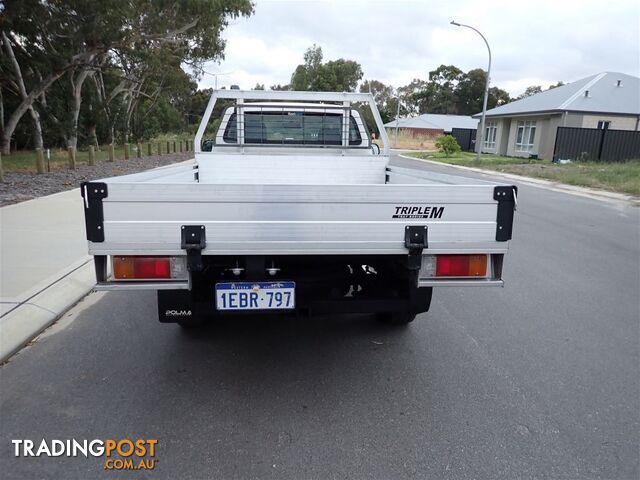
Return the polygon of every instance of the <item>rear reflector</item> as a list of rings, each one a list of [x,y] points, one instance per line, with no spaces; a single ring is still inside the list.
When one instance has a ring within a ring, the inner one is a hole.
[[[112,267],[113,277],[117,280],[141,280],[164,279],[182,279],[186,278],[186,267],[183,257],[159,257],[137,256],[114,256],[112,259]]]
[[[487,273],[487,255],[437,255],[436,266],[436,277],[485,277]]]

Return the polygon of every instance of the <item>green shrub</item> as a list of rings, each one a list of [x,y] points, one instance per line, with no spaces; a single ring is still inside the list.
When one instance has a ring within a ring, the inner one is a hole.
[[[451,135],[445,135],[438,138],[435,144],[436,148],[446,156],[450,156],[453,154],[461,152],[461,148],[456,139]]]

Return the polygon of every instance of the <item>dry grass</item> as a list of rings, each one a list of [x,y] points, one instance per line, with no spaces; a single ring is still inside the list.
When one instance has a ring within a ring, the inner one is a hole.
[[[393,131],[388,133],[390,144],[390,148],[409,150],[436,150],[435,145],[436,139],[429,136],[413,135],[407,132],[400,131],[396,140],[395,131]],[[382,146],[382,142],[380,139],[375,141],[378,145]]]
[[[473,153],[463,152],[447,157],[440,153],[428,153],[412,152],[411,156],[452,164],[472,167],[544,179],[572,185],[581,186],[640,196],[640,160],[634,160],[612,163],[578,162],[561,165],[554,164],[547,160],[532,160],[520,158],[483,154],[479,162]]]

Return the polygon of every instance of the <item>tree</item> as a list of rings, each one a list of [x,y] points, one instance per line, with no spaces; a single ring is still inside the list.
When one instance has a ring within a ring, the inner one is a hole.
[[[10,40],[6,32],[2,31],[1,34],[0,42],[5,52],[13,71],[14,79],[11,83],[13,87],[19,94],[20,100],[25,101],[28,96],[25,85],[24,77],[19,63],[14,52],[13,43],[22,51],[20,47],[20,43],[13,38]],[[34,124],[33,135],[35,148],[43,148],[42,128],[39,114],[31,104],[28,109]],[[3,131],[4,129],[4,117],[3,119]]]
[[[416,114],[429,113],[439,113],[444,114],[456,112],[456,96],[455,91],[458,84],[463,78],[464,73],[458,68],[452,65],[441,65],[437,68],[429,72],[429,82],[415,78],[409,85],[399,88],[398,91],[401,96],[403,102],[407,104],[412,113]]]
[[[385,84],[377,80],[365,80],[360,86],[359,91],[365,93],[371,93],[375,100],[376,105],[379,111],[383,123],[387,123],[396,116],[398,103],[393,87]],[[368,126],[375,124],[367,121]]]
[[[356,90],[358,83],[363,76],[363,72],[360,64],[351,60],[339,59],[334,61],[330,61],[321,67],[321,72],[324,70],[331,72],[331,78],[336,80],[334,84],[326,84],[326,90],[352,92]]]
[[[456,113],[456,90],[458,85],[465,77],[464,72],[458,68],[452,65],[441,65],[436,69],[429,72],[429,82],[424,90],[414,97],[423,103],[420,114],[426,112],[426,108],[431,113],[441,113],[443,114]]]
[[[360,93],[372,93],[383,123],[386,123],[395,118],[397,112],[398,100],[393,88],[377,80],[365,80],[359,87]],[[368,105],[358,103],[354,105],[362,115],[367,126],[371,132],[379,134],[376,123],[370,108]]]
[[[97,43],[83,44],[81,48],[73,50],[69,48],[74,39],[74,32],[83,24],[79,17],[71,18],[59,13],[66,8],[57,2],[43,2],[36,0],[14,0],[4,2],[2,29],[3,46],[13,65],[13,77],[2,77],[4,90],[13,92],[17,98],[2,131],[2,154],[9,154],[12,135],[22,117],[28,110],[31,114],[36,130],[40,130],[40,119],[34,107],[36,100],[42,96],[50,86],[67,72],[79,65],[92,61],[100,47]],[[3,61],[3,72],[9,72]],[[36,139],[36,146],[40,143],[41,139]],[[41,136],[41,132],[36,132],[36,136]],[[15,52],[21,53],[19,59]],[[12,84],[19,88],[11,88]]]
[[[290,83],[292,90],[299,91],[310,90],[311,81],[318,76],[318,70],[322,64],[323,55],[321,47],[314,44],[313,46],[307,49],[304,55],[304,64],[298,65],[292,75]]]
[[[398,88],[397,93],[401,103],[401,115],[411,114],[414,115],[427,112],[428,96],[425,92],[428,82],[420,79],[413,79],[409,84]]]
[[[483,106],[484,94],[486,83],[486,72],[482,69],[473,69],[463,75],[456,89],[457,103],[456,113],[463,115],[472,115],[481,111]]]
[[[314,44],[304,53],[304,64],[298,65],[292,75],[290,84],[292,90],[303,91],[355,91],[359,81],[362,78],[363,74],[360,64],[351,60],[340,59],[322,63],[323,55],[321,47]]]
[[[528,86],[523,93],[518,96],[515,100],[519,100],[539,93],[543,91],[541,86]]]
[[[225,43],[220,34],[231,18],[252,13],[253,6],[250,0],[229,0],[222,2],[215,0],[186,0],[178,3],[143,0],[130,0],[126,2],[103,2],[96,0],[68,0],[64,2],[46,2],[39,0],[5,0],[2,27],[14,50],[18,45],[27,53],[25,66],[20,65],[22,73],[29,71],[29,77],[25,82],[25,95],[21,95],[4,126],[2,134],[3,152],[8,153],[12,136],[21,118],[57,80],[68,74],[71,86],[67,103],[71,107],[69,140],[75,142],[82,97],[82,87],[93,71],[120,69],[121,78],[114,90],[101,92],[104,102],[124,103],[125,125],[142,99],[161,89],[168,69],[159,67],[159,61],[172,56],[171,67],[187,64],[199,72],[204,61],[221,58]],[[9,81],[2,78],[4,93]],[[145,88],[153,83],[151,92]]]
[[[486,86],[486,72],[482,69],[473,69],[463,75],[456,88],[455,93],[457,104],[455,112],[461,115],[473,115],[482,111],[484,98],[484,93]],[[490,87],[487,100],[487,110],[507,103],[511,101],[508,92],[497,87]]]
[[[213,92],[213,89],[198,90],[194,91],[187,99],[183,107],[182,111],[188,125],[198,125],[204,113]]]
[[[547,90],[549,90],[562,86],[566,85],[565,84],[563,81],[559,81],[555,84],[553,84],[549,86]]]
[[[490,87],[489,91],[487,108],[489,109],[506,104],[511,102],[512,100],[508,92],[504,90],[497,87]]]
[[[451,89],[455,87],[456,83],[460,81],[464,74],[462,70],[452,65],[445,65],[443,64],[434,70],[429,72],[429,80],[443,87]]]

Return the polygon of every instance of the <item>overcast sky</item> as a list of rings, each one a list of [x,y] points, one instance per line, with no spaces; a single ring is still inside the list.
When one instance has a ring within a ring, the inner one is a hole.
[[[303,62],[304,51],[314,43],[322,47],[325,61],[340,58],[355,60],[362,65],[365,79],[376,79],[396,87],[405,85],[415,78],[428,79],[428,72],[443,64],[453,64],[465,71],[487,67],[487,50],[481,38],[471,30],[450,25],[451,20],[472,25],[486,36],[493,54],[491,82],[515,96],[531,85],[547,86],[560,80],[569,82],[603,71],[620,72],[640,76],[640,4],[639,0],[577,1],[566,0],[496,1],[457,0],[444,2],[411,0],[363,1],[301,0],[255,0],[255,14],[247,19],[236,20],[222,33],[227,43],[224,60],[219,64],[211,61],[204,67],[207,72],[225,74],[218,77],[218,86],[236,84],[249,90],[258,82],[267,85],[288,83],[296,66]],[[215,77],[206,73],[199,83],[202,88],[214,86]]]

